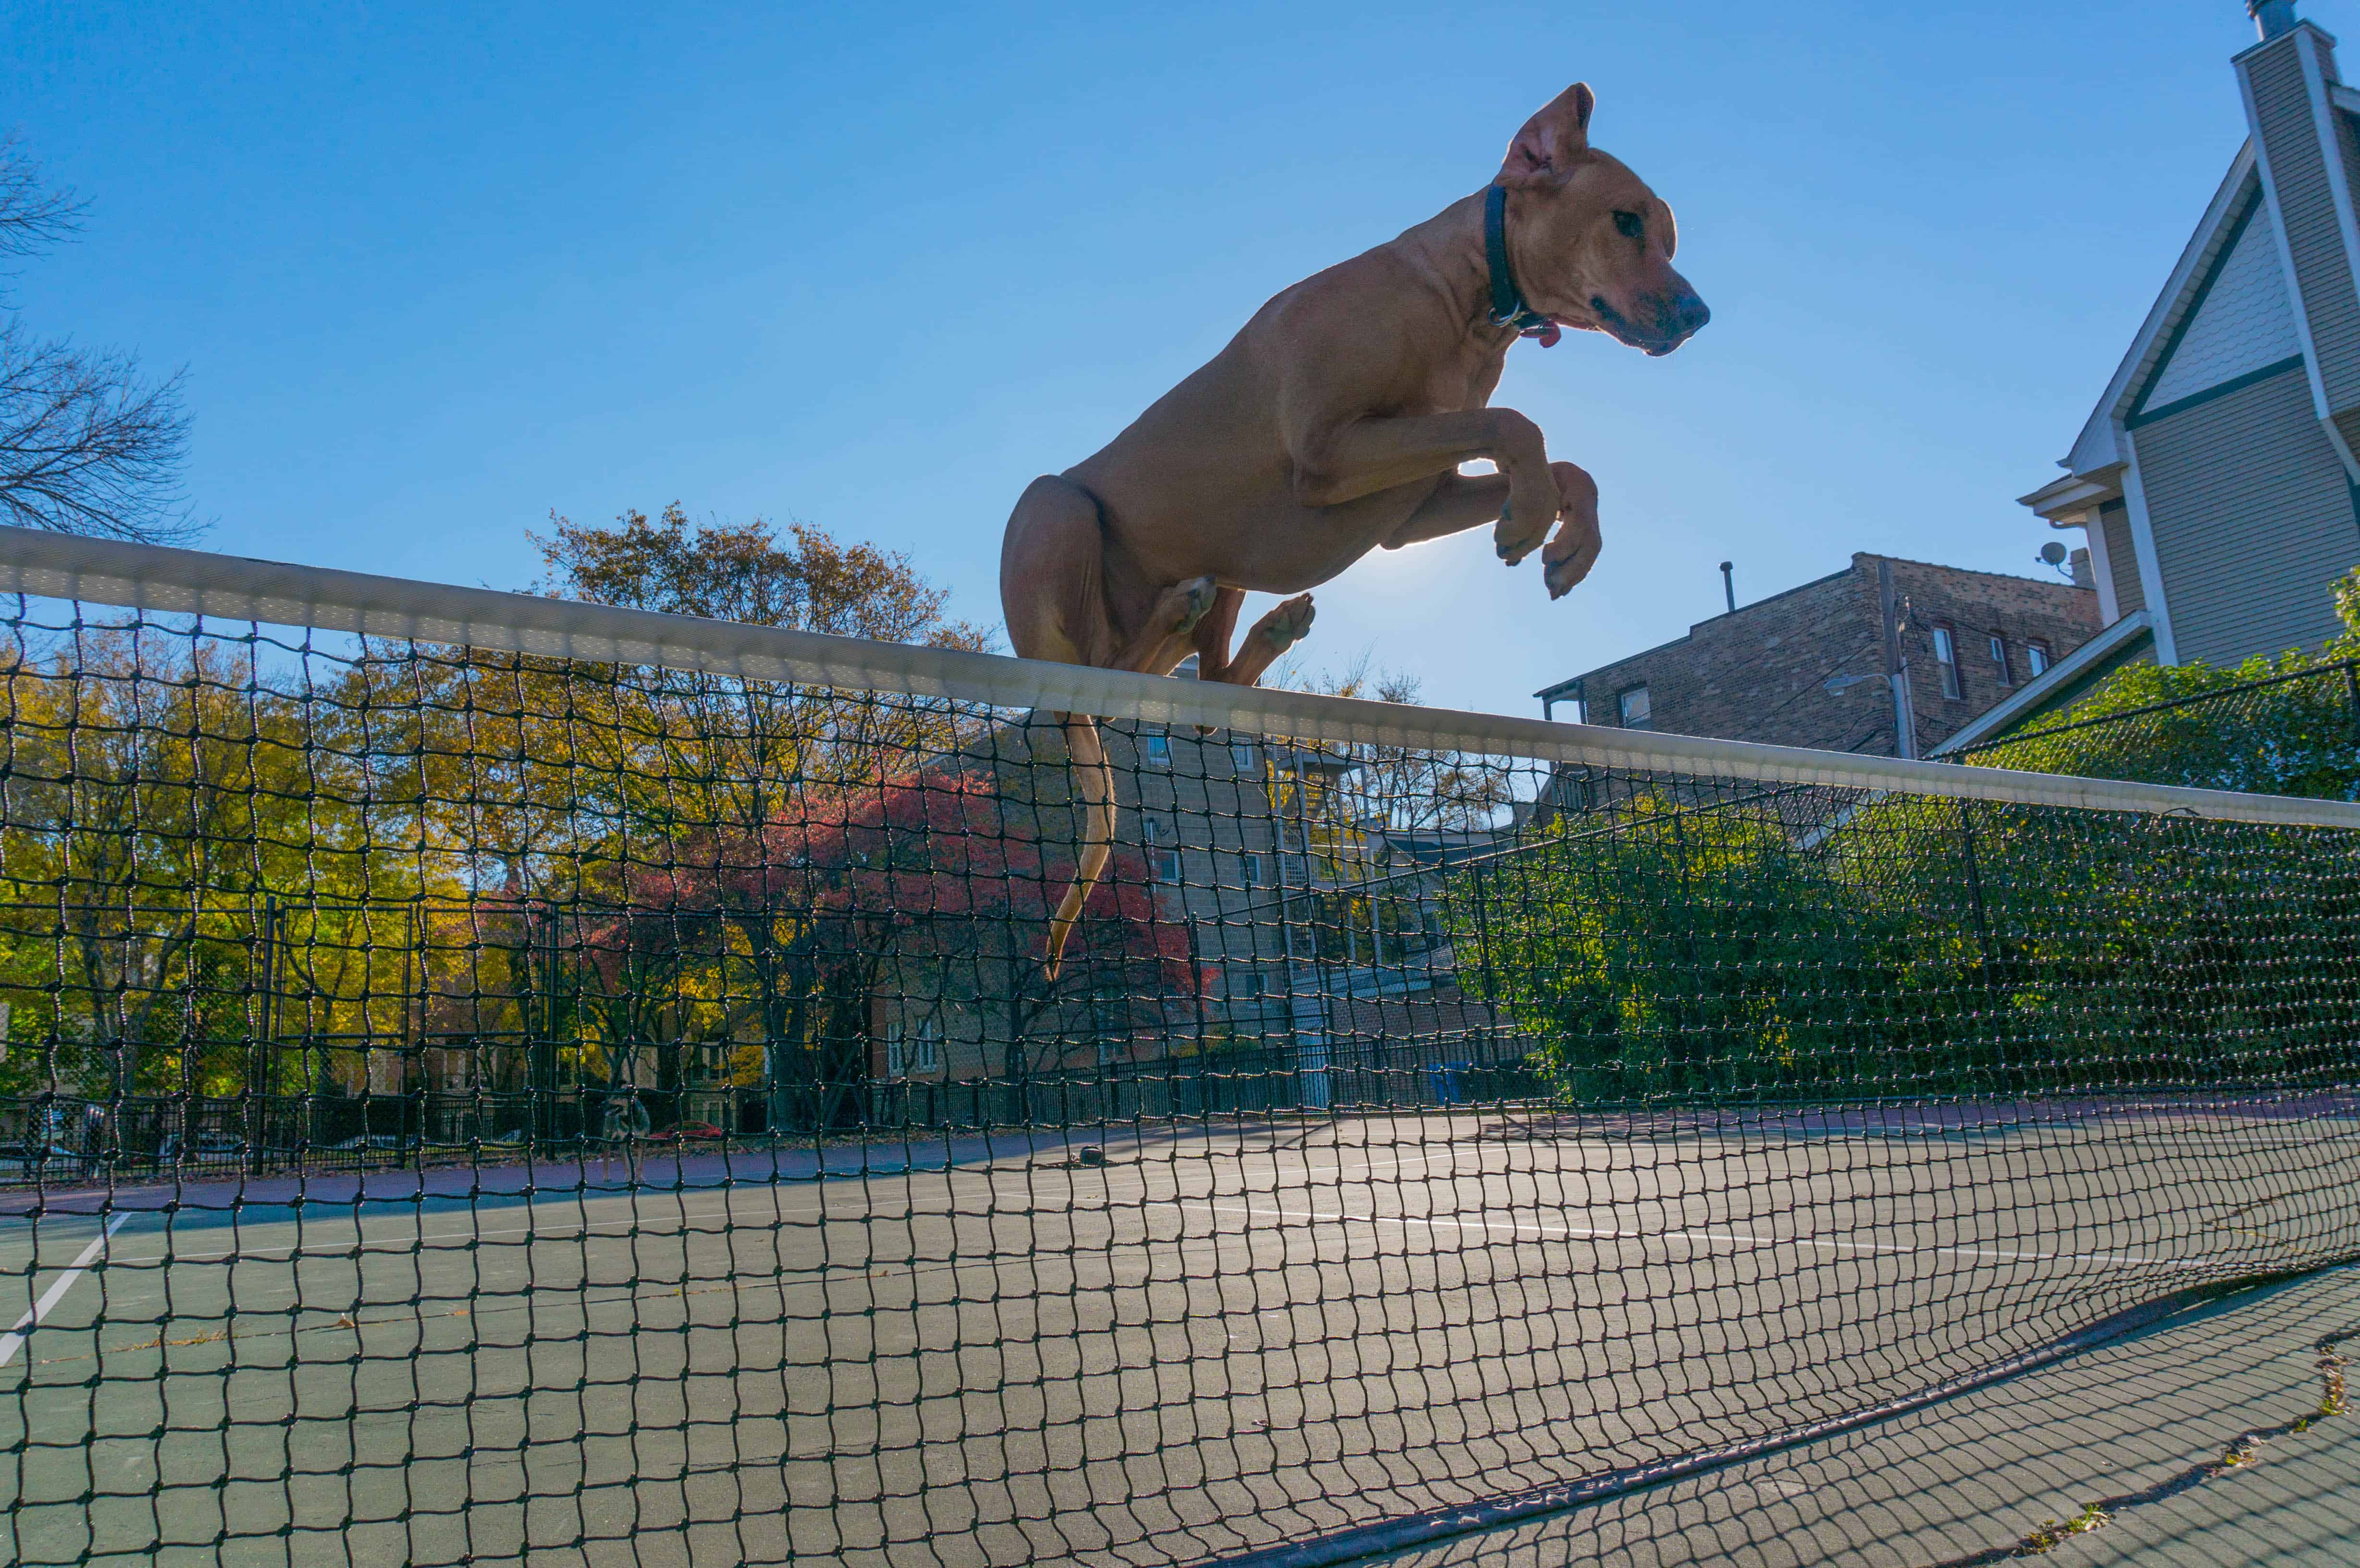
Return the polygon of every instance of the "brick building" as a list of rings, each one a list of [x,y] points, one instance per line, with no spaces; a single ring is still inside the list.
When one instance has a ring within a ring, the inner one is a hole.
[[[2076,583],[2041,581],[1859,553],[1839,572],[1691,626],[1688,635],[1535,692],[1548,713],[1559,702],[1576,702],[1586,723],[1888,756],[1918,756],[2072,652],[2099,629],[2099,609],[2084,555],[2075,553]]]

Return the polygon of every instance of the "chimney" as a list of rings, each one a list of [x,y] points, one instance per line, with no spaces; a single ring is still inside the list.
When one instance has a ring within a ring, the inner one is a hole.
[[[2265,41],[2275,38],[2292,29],[2297,21],[2292,0],[2248,0],[2247,8],[2256,26],[2258,37]]]

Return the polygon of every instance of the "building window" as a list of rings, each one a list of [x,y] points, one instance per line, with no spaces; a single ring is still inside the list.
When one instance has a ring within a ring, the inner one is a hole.
[[[1241,852],[1239,857],[1240,884],[1243,888],[1252,890],[1262,886],[1263,877],[1262,858],[1258,853]]]
[[[888,1026],[886,1036],[886,1073],[890,1079],[941,1071],[942,1028],[939,1020],[931,1018],[922,1021],[914,1031],[907,1031],[901,1022]]]
[[[2013,684],[2012,672],[2005,639],[2000,635],[1993,634],[1987,638],[1990,655],[1994,663],[2000,683],[2005,686]]]
[[[1175,885],[1181,881],[1181,856],[1171,829],[1164,823],[1150,817],[1142,822],[1143,837],[1152,877],[1158,882]]]
[[[1249,742],[1232,742],[1229,747],[1234,770],[1241,774],[1254,771],[1256,768],[1256,755],[1254,744]]]
[[[1172,764],[1171,745],[1169,735],[1158,734],[1146,736],[1144,740],[1144,756],[1148,766],[1169,768]]]
[[[1955,700],[1963,696],[1954,637],[1948,627],[1932,627],[1931,634],[1935,658],[1939,668],[1941,690],[1945,698]]]
[[[2046,672],[2050,663],[2049,652],[2046,645],[2034,640],[2027,645],[2028,674],[2036,678]]]
[[[1617,696],[1618,721],[1622,727],[1639,730],[1652,729],[1652,713],[1649,689],[1644,684],[1624,689]]]
[[[1107,1065],[1124,1060],[1130,1053],[1133,1020],[1130,995],[1118,982],[1098,988],[1090,998],[1091,1025],[1096,1035],[1096,1059],[1099,1065]]]

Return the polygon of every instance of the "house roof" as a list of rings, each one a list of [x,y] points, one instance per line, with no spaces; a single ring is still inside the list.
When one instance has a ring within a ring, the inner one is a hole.
[[[1446,867],[1495,852],[1501,846],[1502,833],[1491,829],[1461,830],[1430,829],[1401,831],[1380,827],[1372,830],[1372,836],[1421,867]]]
[[[2067,456],[2059,463],[2070,476],[2085,479],[2119,466],[2125,461],[2115,438],[2119,421],[2127,419],[2154,366],[2175,343],[2176,336],[2212,279],[2229,241],[2235,239],[2259,189],[2256,153],[2250,136],[2240,147],[2143,323]],[[2029,506],[2050,487],[2046,486],[2022,500]]]

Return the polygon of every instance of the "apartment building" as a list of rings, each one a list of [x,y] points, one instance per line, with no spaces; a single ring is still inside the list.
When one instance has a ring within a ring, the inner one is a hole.
[[[1687,635],[1540,690],[1545,713],[1573,702],[1584,723],[1888,756],[1918,757],[2071,655],[2100,628],[2097,599],[2085,560],[2074,562],[2083,582],[2044,581],[1858,552],[1838,572],[1690,626]]]

